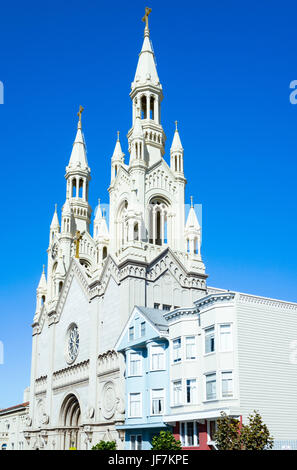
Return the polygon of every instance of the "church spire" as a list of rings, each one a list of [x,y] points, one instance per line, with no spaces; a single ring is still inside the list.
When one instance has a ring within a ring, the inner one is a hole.
[[[82,127],[81,116],[84,109],[81,105],[78,113],[79,118],[77,128],[77,132],[73,146],[72,152],[70,158],[68,168],[80,168],[84,170],[89,170],[88,165],[86,153],[86,148],[84,139],[82,131]]]
[[[112,182],[115,178],[118,172],[120,165],[124,163],[124,158],[125,154],[122,152],[121,143],[120,145],[119,131],[117,131],[117,139],[112,157],[111,162],[111,180]]]
[[[84,108],[80,105],[78,115],[79,118],[77,126],[77,131],[71,154],[69,163],[66,169],[66,173],[65,177],[67,181],[66,199],[69,199],[69,202],[75,223],[74,230],[79,230],[80,232],[89,231],[89,227],[91,214],[91,209],[88,203],[88,190],[90,178],[90,170],[87,159],[85,142],[82,130],[82,121],[81,119]]]
[[[54,239],[56,234],[60,232],[60,226],[57,211],[57,204],[55,204],[55,208],[51,223],[50,228],[50,244],[52,243]]]
[[[170,152],[171,159],[171,163],[170,166],[173,172],[178,173],[183,173],[183,155],[184,151],[181,142],[177,125],[178,123],[179,122],[175,121],[175,125],[176,127],[171,147]]]
[[[148,19],[151,9],[147,7],[143,21],[145,21],[144,38],[142,48],[139,57],[134,80],[131,85],[131,91],[130,95],[133,105],[133,114],[132,127],[128,133],[129,149],[130,153],[132,149],[131,144],[131,138],[138,116],[141,121],[145,142],[145,153],[148,166],[152,165],[161,159],[165,152],[164,146],[166,137],[160,121],[161,102],[163,98],[162,86],[160,83],[156,66],[155,57],[150,38],[150,34],[148,24]]]

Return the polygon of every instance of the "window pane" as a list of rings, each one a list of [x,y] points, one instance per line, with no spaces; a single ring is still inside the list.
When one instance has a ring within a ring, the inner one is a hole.
[[[141,337],[145,336],[145,322],[142,322],[141,325]]]
[[[216,351],[215,350],[215,332],[214,327],[212,327],[205,330],[205,354]]]
[[[134,338],[134,327],[130,327],[129,330],[129,340],[133,340]]]
[[[193,422],[187,422],[187,446],[193,446],[194,444],[194,427]]]
[[[181,359],[181,338],[178,338],[173,341],[173,361],[175,362],[179,362]]]
[[[162,346],[152,346],[151,353],[151,369],[153,370],[157,370],[164,369],[164,350]]]
[[[153,415],[158,414],[162,414],[164,410],[164,389],[155,389],[157,390],[152,390],[152,413]]]
[[[195,337],[193,336],[191,337],[186,337],[186,359],[195,359],[196,355],[195,350]]]
[[[180,380],[173,382],[173,403],[174,405],[178,405],[182,403],[182,381]]]
[[[221,351],[228,351],[232,350],[232,344],[231,329],[231,325],[229,324],[227,325],[220,325],[220,337]]]
[[[141,394],[139,393],[134,393],[130,394],[130,416],[133,417],[137,417],[141,416],[140,402],[141,398]]]
[[[215,374],[211,374],[207,376],[206,377],[206,398],[207,400],[216,399],[216,376]]]
[[[232,372],[223,372],[222,375],[222,397],[232,397],[233,395],[233,379]]]
[[[196,379],[187,379],[186,384],[187,402],[188,403],[195,403],[197,400],[197,392]]]

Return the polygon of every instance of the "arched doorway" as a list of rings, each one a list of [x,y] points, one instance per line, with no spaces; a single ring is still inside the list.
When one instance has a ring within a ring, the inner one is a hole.
[[[80,445],[80,433],[81,411],[79,402],[77,398],[74,394],[69,394],[64,400],[61,409],[61,423],[64,429],[64,434],[63,438],[62,447],[64,449],[74,448],[79,449]]]

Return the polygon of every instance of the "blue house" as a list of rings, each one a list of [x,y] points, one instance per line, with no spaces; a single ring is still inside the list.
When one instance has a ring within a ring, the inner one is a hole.
[[[116,427],[125,431],[125,450],[147,450],[151,448],[152,437],[168,427],[163,421],[163,415],[169,414],[169,358],[168,325],[163,316],[165,312],[157,309],[135,306],[125,327],[116,345],[116,349],[124,354],[126,366],[125,376],[126,394],[126,407],[125,424]]]

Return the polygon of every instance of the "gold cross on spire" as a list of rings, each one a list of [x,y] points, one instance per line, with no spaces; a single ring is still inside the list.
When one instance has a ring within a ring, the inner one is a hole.
[[[191,208],[193,208],[193,196],[190,196],[191,204]]]
[[[145,7],[145,14],[143,18],[142,17],[142,21],[146,23],[145,29],[149,30],[148,23],[148,17],[149,15],[152,11],[152,9],[148,7]]]
[[[82,113],[84,110],[85,109],[81,106],[79,106],[79,112],[77,114],[79,118],[79,123],[81,123],[81,117]]]
[[[177,120],[175,121],[176,131],[178,130],[178,121]]]

